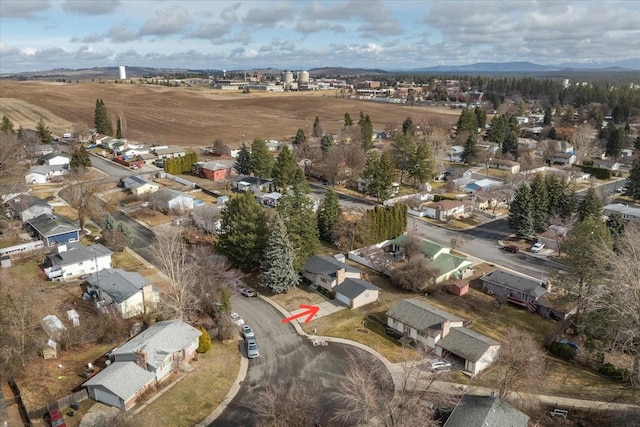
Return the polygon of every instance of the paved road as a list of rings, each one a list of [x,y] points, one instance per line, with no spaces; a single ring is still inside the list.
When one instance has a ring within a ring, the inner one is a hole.
[[[143,226],[123,213],[119,211],[112,216],[117,220],[115,221],[121,222],[127,226],[133,235],[133,242],[129,247],[149,262],[155,265],[154,258],[152,254],[151,247],[152,242],[155,235],[153,231]]]
[[[254,330],[260,351],[260,357],[249,361],[248,375],[242,384],[239,392],[223,412],[210,426],[220,427],[256,425],[255,404],[259,393],[269,385],[289,385],[295,380],[308,380],[322,385],[321,401],[324,413],[323,420],[329,420],[340,403],[334,400],[332,394],[345,371],[345,362],[348,352],[357,352],[372,363],[382,363],[366,352],[353,347],[332,343],[327,346],[314,347],[308,340],[298,335],[290,324],[281,323],[281,314],[269,304],[257,298],[245,298],[235,294],[232,298],[233,307]],[[239,349],[245,354],[241,339]]]

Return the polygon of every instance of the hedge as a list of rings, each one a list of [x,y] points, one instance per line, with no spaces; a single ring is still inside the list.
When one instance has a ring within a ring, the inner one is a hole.
[[[574,350],[569,346],[556,341],[554,341],[549,345],[549,350],[552,354],[561,358],[565,360],[569,360],[573,358]]]

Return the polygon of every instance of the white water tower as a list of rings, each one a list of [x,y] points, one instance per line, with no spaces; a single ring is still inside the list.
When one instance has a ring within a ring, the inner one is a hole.
[[[119,66],[119,78],[122,80],[126,80],[126,71],[125,66]]]

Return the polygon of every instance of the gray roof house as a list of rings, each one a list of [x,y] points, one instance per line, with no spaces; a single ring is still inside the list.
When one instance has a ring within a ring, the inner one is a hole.
[[[43,241],[46,246],[51,246],[57,244],[63,244],[78,241],[79,237],[80,228],[66,218],[59,215],[42,214],[27,221],[27,228],[33,232],[37,238]]]
[[[463,396],[445,423],[443,427],[528,427],[529,416],[519,411],[498,397],[488,396],[476,396],[467,394]]]
[[[546,284],[540,280],[527,277],[504,270],[498,269],[482,277],[483,289],[486,289],[489,294],[502,296],[506,297],[507,301],[524,307],[528,309],[532,312],[536,311],[535,303],[541,297],[547,293]]]
[[[346,304],[351,308],[356,308],[374,302],[378,299],[380,288],[363,279],[346,278],[343,282],[337,285],[334,289],[336,299]]]
[[[436,350],[437,356],[443,356],[445,352],[449,352],[453,363],[463,365],[463,372],[471,375],[475,375],[484,369],[494,361],[498,354],[499,343],[485,336],[465,328],[463,319],[455,315],[426,303],[417,298],[400,300],[387,312],[387,325],[405,336],[400,340],[414,341]]]
[[[75,278],[86,274],[90,274],[111,267],[111,257],[113,252],[101,244],[86,246],[79,242],[61,244],[55,247],[52,252],[48,255],[46,261],[47,267],[44,268],[44,272],[50,280],[63,280]]]
[[[342,262],[333,257],[316,255],[310,258],[305,264],[303,273],[303,277],[315,284],[329,291],[333,291],[335,287],[348,278],[361,279],[361,271],[357,268]]]
[[[6,203],[10,210],[13,211],[15,217],[19,217],[24,224],[29,220],[43,214],[52,214],[52,207],[44,200],[32,195],[26,194],[20,194],[20,195],[11,199]]]
[[[118,408],[122,410],[127,410],[136,404],[136,398],[149,388],[155,384],[155,375],[133,362],[115,362],[84,383],[84,386],[87,390],[89,397],[95,400]]]
[[[151,193],[157,191],[160,187],[159,185],[144,178],[144,177],[136,175],[132,175],[122,179],[122,183],[125,189],[130,190],[132,194],[136,195],[140,195],[146,193]]]
[[[159,301],[159,290],[152,285],[142,276],[136,272],[130,272],[120,269],[106,268],[84,278],[88,284],[88,294],[97,296],[97,304],[100,309],[112,303],[123,318],[128,318],[145,313],[151,308],[156,306]]]

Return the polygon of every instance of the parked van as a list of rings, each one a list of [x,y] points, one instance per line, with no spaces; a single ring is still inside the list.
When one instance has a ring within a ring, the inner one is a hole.
[[[63,138],[68,139],[72,138],[72,134],[70,133],[64,133],[63,136]]]

